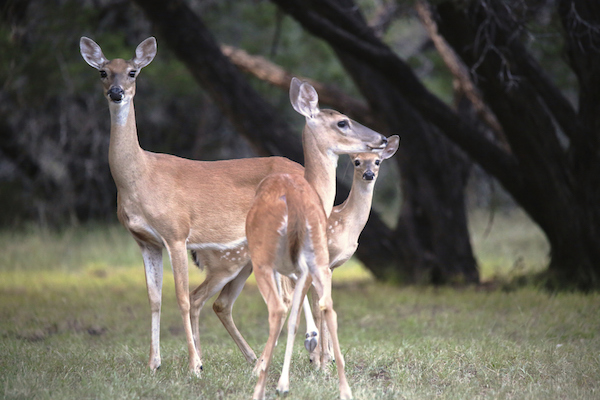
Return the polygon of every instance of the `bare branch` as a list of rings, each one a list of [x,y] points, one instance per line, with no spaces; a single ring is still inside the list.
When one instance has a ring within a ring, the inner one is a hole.
[[[428,33],[441,57],[453,76],[459,89],[467,98],[471,103],[480,119],[491,129],[495,137],[502,145],[506,151],[510,151],[510,146],[505,137],[502,127],[493,113],[485,104],[479,91],[472,81],[467,68],[453,50],[438,32],[436,24],[431,15],[431,10],[427,1],[419,0],[415,6],[417,13]]]
[[[250,55],[244,50],[227,45],[221,45],[221,50],[231,61],[235,65],[242,70],[285,91],[288,91],[291,79],[295,75],[287,71],[280,66],[271,62],[265,58],[260,56]],[[297,76],[298,78],[308,82],[318,91],[320,102],[326,104],[355,119],[360,120],[366,124],[373,125],[373,118],[370,110],[366,103],[352,97],[334,85],[322,83],[309,78]]]

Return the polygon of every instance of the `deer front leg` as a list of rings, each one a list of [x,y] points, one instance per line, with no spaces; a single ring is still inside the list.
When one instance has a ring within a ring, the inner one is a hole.
[[[160,343],[160,321],[161,307],[162,285],[163,274],[162,253],[162,248],[138,243],[141,250],[144,264],[147,289],[151,312],[151,340],[150,353],[148,365],[152,371],[156,371],[161,366]]]
[[[187,261],[188,262],[186,246],[184,241],[166,244],[170,259],[173,271],[175,284],[175,290],[178,303],[183,322],[187,342],[189,358],[189,371],[198,376],[202,369],[202,363],[195,345],[193,335],[190,316],[189,282]]]

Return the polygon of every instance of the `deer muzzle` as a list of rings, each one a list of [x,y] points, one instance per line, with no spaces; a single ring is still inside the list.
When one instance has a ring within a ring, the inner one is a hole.
[[[107,95],[109,96],[110,100],[116,103],[117,103],[121,102],[124,96],[124,91],[121,87],[113,86],[108,90]]]

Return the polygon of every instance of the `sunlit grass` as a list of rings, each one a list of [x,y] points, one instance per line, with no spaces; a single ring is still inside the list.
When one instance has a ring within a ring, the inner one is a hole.
[[[231,399],[250,398],[256,380],[246,362],[207,303],[200,321],[204,368],[201,378],[191,378],[187,371],[187,351],[170,266],[165,264],[161,337],[163,363],[156,375],[147,371],[150,317],[141,258],[135,243],[120,226],[75,228],[58,234],[36,231],[0,233],[0,333],[0,397],[10,399],[165,399],[180,398]],[[405,287],[400,288],[375,282],[357,262],[335,270],[333,296],[338,317],[341,346],[345,355],[348,379],[356,399],[498,399],[591,399],[600,396],[600,295],[572,293],[550,294],[529,286],[508,292],[500,290]],[[518,227],[520,217],[499,215],[488,238],[473,241],[488,278],[511,272],[515,257],[523,257],[525,269],[544,259],[543,239],[527,225],[520,231],[525,245],[515,236],[503,231]],[[324,373],[313,371],[298,337],[292,365],[290,399],[338,398],[335,367]],[[259,354],[267,338],[266,308],[252,277],[234,308],[234,320],[252,348]],[[282,363],[283,349],[280,339],[268,385],[268,398],[275,398],[275,386]],[[189,269],[191,285],[199,284],[204,276],[194,268]],[[503,247],[502,241],[513,241],[513,247]]]
[[[547,268],[549,261],[549,245],[542,231],[519,209],[513,209],[509,211],[478,210],[471,213],[469,220],[469,225],[473,249],[479,264],[481,280],[485,282],[496,279],[507,281],[519,276],[540,272]]]
[[[140,253],[138,247],[123,227],[116,225],[94,225],[72,228],[66,228],[58,232],[32,227],[22,230],[0,230],[0,266],[3,271],[13,270],[17,271],[32,270],[59,270],[66,271],[87,268],[92,265],[116,267],[137,265],[140,261]]]

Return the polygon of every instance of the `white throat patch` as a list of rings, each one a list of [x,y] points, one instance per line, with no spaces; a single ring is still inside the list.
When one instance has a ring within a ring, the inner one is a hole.
[[[124,126],[126,123],[129,115],[130,109],[130,101],[124,100],[119,103],[115,103],[109,100],[109,108],[112,122],[116,125],[120,126]]]

